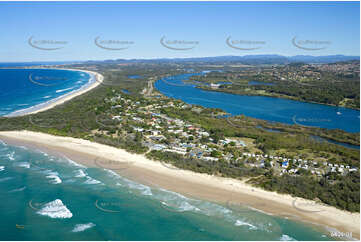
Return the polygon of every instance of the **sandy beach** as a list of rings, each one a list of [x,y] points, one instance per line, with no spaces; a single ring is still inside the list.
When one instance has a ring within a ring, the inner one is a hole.
[[[78,71],[88,73],[94,81],[90,83],[88,83],[79,89],[69,93],[63,95],[57,98],[51,100],[47,102],[36,105],[36,106],[21,110],[16,111],[5,116],[8,117],[22,116],[41,112],[50,109],[58,105],[65,103],[65,102],[70,100],[75,97],[83,94],[96,87],[103,81],[104,77],[100,74],[96,72],[86,70],[74,69],[70,69],[52,68],[55,69],[61,70]]]
[[[175,169],[156,161],[149,160],[143,155],[130,154],[124,150],[76,138],[55,136],[46,134],[28,131],[5,131],[0,133],[0,139],[7,143],[17,145],[22,145],[56,155],[63,155],[81,164],[91,167],[101,167],[111,169],[123,176],[144,184],[163,188],[180,193],[189,197],[198,198],[221,203],[227,205],[244,205],[273,215],[285,217],[289,219],[311,223],[318,228],[328,228],[330,232],[334,228],[343,233],[348,233],[352,232],[352,238],[360,239],[360,214],[340,210],[330,206],[318,204],[312,201],[262,190],[251,186],[239,180],[214,176],[183,170]]]

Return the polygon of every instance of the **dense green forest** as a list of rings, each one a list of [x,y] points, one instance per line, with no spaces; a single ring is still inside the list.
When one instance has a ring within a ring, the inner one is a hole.
[[[331,85],[326,82],[317,82],[312,85],[302,85],[298,83],[290,82],[283,82],[278,84],[274,86],[254,86],[255,90],[264,90],[269,93],[273,93],[295,97],[300,100],[326,104],[338,106],[344,99],[349,99],[345,105],[345,106],[353,108],[360,108],[360,81],[350,81],[348,82],[338,82]]]

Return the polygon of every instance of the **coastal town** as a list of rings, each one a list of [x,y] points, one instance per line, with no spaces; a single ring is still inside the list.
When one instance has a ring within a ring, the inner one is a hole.
[[[200,77],[191,77],[192,81],[202,84],[201,89],[209,89],[243,95],[255,95],[268,96],[320,103],[325,104],[359,109],[359,81],[360,77],[359,68],[359,61],[349,61],[326,64],[296,63],[292,63],[285,65],[271,65],[255,66],[247,65],[237,68],[233,67],[225,71],[214,71]],[[217,68],[222,68],[218,65]]]
[[[102,127],[94,133],[97,134],[107,135],[115,138],[118,136],[130,136],[134,138],[150,151],[154,150],[156,151],[176,153],[185,157],[214,162],[221,162],[227,164],[236,169],[249,168],[273,169],[274,173],[279,175],[288,174],[294,176],[308,174],[321,177],[331,173],[336,173],[341,175],[345,175],[350,172],[357,172],[358,168],[345,163],[344,164],[334,163],[322,157],[312,160],[306,159],[301,156],[287,157],[280,155],[273,155],[265,153],[259,150],[252,152],[254,146],[250,140],[246,138],[230,137],[219,137],[208,132],[199,125],[176,118],[172,118],[166,115],[164,111],[168,108],[175,110],[188,110],[199,114],[204,108],[197,106],[187,104],[180,101],[163,98],[159,96],[138,100],[126,93],[113,91],[112,97],[107,97],[104,101],[106,105],[111,108],[97,117],[97,122]]]

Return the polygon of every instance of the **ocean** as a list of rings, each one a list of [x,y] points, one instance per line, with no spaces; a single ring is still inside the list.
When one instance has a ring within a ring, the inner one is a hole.
[[[110,170],[99,168],[88,168],[74,162],[66,157],[56,156],[22,146],[10,145],[0,141],[0,240],[161,240],[309,240],[332,240],[329,233],[313,225],[294,221],[287,219],[268,215],[250,208],[210,202],[186,197],[180,194],[154,186],[147,186],[118,175]]]
[[[233,115],[242,115],[274,122],[278,122],[286,124],[294,124],[331,129],[340,129],[349,132],[360,132],[360,111],[347,108],[324,105],[291,100],[279,98],[260,96],[247,96],[211,91],[206,91],[199,88],[193,84],[186,84],[182,80],[188,80],[190,76],[201,75],[199,72],[198,74],[185,74],[167,77],[157,81],[155,84],[155,88],[165,95],[172,98],[179,99],[190,104],[195,104],[210,108],[219,108]]]
[[[18,114],[25,110],[33,110],[47,102],[51,102],[62,96],[78,90],[85,87],[95,81],[95,78],[87,73],[79,71],[60,70],[48,69],[0,69],[0,116],[11,115],[15,112]]]
[[[57,65],[74,64],[81,63],[81,61],[53,61],[49,62],[0,62],[0,68],[6,68],[23,67],[27,67],[44,66],[52,66]]]

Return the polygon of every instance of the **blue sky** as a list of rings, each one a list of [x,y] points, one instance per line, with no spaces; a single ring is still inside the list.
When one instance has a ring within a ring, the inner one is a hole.
[[[156,58],[193,57],[231,55],[273,54],[289,55],[332,55],[336,54],[359,55],[360,49],[360,9],[359,2],[131,2],[52,2],[0,2],[1,17],[0,26],[1,31],[0,40],[0,62],[35,61],[98,60],[124,58]],[[188,50],[175,50],[164,47],[160,42],[162,36],[166,40],[191,41],[197,44],[172,46],[195,48]],[[299,48],[292,44],[292,38],[304,44],[309,40],[308,47],[322,47],[322,50],[308,50]],[[114,48],[129,47],[123,50],[110,50],[98,47],[93,41],[99,36],[98,42],[112,40],[113,44],[101,42],[101,46]],[[241,50],[225,44],[228,37],[233,41],[243,41],[243,45],[232,42],[233,46],[245,48],[259,47],[253,50]],[[33,37],[30,42],[39,47],[63,47],[56,50],[43,50],[32,47],[29,43],[29,37]],[[59,42],[55,44],[41,43],[42,40]]]

